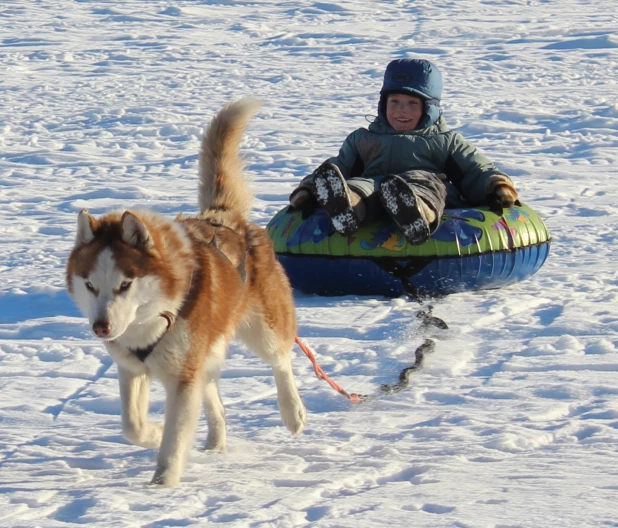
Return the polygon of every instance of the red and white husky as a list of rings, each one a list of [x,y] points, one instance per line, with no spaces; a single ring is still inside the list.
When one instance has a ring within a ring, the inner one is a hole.
[[[225,106],[212,121],[203,139],[200,157],[199,216],[190,218],[181,216],[172,220],[148,211],[111,212],[96,219],[85,210],[79,212],[76,241],[67,265],[67,287],[76,303],[89,321],[93,334],[102,340],[118,366],[123,434],[131,443],[150,448],[160,448],[152,483],[169,486],[178,484],[193,440],[202,402],[209,426],[205,449],[223,451],[226,445],[225,412],[219,395],[218,380],[228,343],[235,335],[272,367],[278,394],[278,402],[283,422],[294,435],[300,433],[306,422],[306,412],[297,390],[292,371],[290,353],[297,331],[292,291],[284,271],[276,260],[271,242],[265,230],[247,221],[253,198],[244,180],[238,145],[248,122],[259,107],[258,101],[246,98]],[[148,420],[149,390],[153,377],[161,381],[166,391],[165,420],[163,425]]]

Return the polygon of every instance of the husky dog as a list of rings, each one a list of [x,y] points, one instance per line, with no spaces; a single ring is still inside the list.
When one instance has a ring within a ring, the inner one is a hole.
[[[146,448],[159,448],[156,468],[151,484],[176,486],[182,475],[187,455],[193,441],[202,402],[209,427],[205,449],[222,452],[226,445],[225,413],[219,393],[218,380],[228,343],[235,335],[272,367],[277,390],[278,403],[284,424],[294,434],[300,433],[306,422],[306,413],[293,377],[290,352],[296,335],[296,322],[292,290],[285,274],[275,257],[272,244],[265,230],[247,221],[253,198],[244,180],[239,145],[247,123],[260,106],[258,101],[245,98],[225,106],[213,119],[202,140],[199,167],[199,203],[201,212],[196,218],[180,216],[172,220],[150,211],[112,212],[96,218],[83,209],[78,216],[76,241],[68,261],[66,278],[68,291],[88,320],[93,334],[102,340],[118,367],[123,434],[127,440]],[[153,376],[162,383],[166,391],[165,420],[160,424],[148,420],[149,391]]]

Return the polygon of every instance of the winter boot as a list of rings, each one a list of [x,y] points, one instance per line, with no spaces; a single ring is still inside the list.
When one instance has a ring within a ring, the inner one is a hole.
[[[430,235],[430,229],[424,205],[417,197],[410,186],[399,176],[394,175],[384,179],[380,185],[380,198],[383,206],[387,212],[402,232],[406,240],[413,245],[419,245],[427,241]]]
[[[359,228],[361,222],[364,217],[366,208],[364,202],[360,196],[350,190],[338,167],[331,163],[325,162],[314,172],[315,195],[318,202],[324,209],[337,232],[344,236],[349,236]]]

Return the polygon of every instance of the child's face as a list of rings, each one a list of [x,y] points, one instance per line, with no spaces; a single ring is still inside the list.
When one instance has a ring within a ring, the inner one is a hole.
[[[392,94],[387,97],[386,108],[386,113],[387,121],[393,129],[399,132],[414,130],[417,126],[423,114],[424,106],[423,102],[420,98],[408,95],[400,94]]]

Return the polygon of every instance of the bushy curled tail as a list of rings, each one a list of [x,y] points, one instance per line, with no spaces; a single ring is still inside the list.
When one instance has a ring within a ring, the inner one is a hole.
[[[253,196],[243,175],[243,163],[239,154],[239,149],[242,136],[251,117],[257,112],[261,105],[258,100],[251,98],[244,98],[228,104],[214,117],[203,137],[202,141],[199,164],[200,181],[199,188],[199,204],[202,212],[209,209],[217,209],[236,212],[247,219],[253,202]]]

